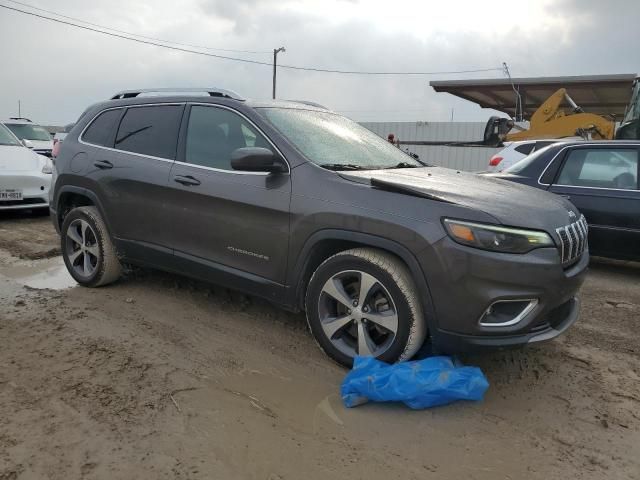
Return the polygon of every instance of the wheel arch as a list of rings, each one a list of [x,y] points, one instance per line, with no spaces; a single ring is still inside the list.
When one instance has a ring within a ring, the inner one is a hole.
[[[382,237],[365,233],[336,229],[326,229],[317,232],[309,237],[297,256],[297,260],[292,270],[289,283],[292,293],[291,303],[299,310],[304,310],[304,299],[309,280],[312,274],[323,261],[338,252],[358,247],[371,248],[382,250],[400,259],[408,268],[416,285],[423,310],[429,329],[435,326],[435,313],[428,284],[425,275],[416,258],[407,248],[392,240]]]
[[[55,213],[55,217],[56,227],[59,231],[66,215],[72,208],[83,206],[95,206],[98,210],[109,231],[111,231],[107,218],[104,214],[104,210],[99,199],[95,193],[85,188],[68,185],[63,187],[56,193],[55,204],[56,208]]]

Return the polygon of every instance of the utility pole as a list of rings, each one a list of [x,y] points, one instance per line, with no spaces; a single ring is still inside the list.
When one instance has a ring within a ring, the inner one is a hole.
[[[21,100],[18,100],[18,117],[21,118]]]
[[[277,57],[278,53],[282,52],[286,52],[285,47],[279,47],[281,48],[274,49],[273,52],[273,83],[272,98],[275,99],[276,97],[276,75],[277,61]]]

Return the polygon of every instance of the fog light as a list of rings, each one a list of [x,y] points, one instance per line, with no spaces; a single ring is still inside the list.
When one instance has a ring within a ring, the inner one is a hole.
[[[538,299],[518,299],[516,300],[499,300],[490,305],[480,318],[479,325],[487,327],[503,327],[515,325],[525,318],[538,304]]]

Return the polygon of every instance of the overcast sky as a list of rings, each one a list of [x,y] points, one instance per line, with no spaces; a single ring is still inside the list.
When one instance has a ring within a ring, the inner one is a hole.
[[[279,63],[332,69],[390,71],[449,71],[498,67],[506,60],[513,76],[575,75],[640,72],[640,2],[636,0],[543,0],[512,2],[503,1],[353,0],[135,0],[23,0],[27,4],[112,28],[175,42],[219,48],[262,51],[268,53],[250,54],[209,50],[213,53],[271,62],[273,47],[286,46],[286,53],[279,54]],[[0,118],[16,115],[18,98],[22,101],[22,114],[44,124],[62,124],[74,121],[87,105],[104,99],[119,90],[142,87],[215,86],[232,89],[249,98],[270,98],[272,68],[194,55],[136,43],[51,22],[0,8],[0,42],[3,51],[0,90]],[[315,100],[360,121],[449,121],[453,108],[456,121],[484,121],[493,113],[443,93],[434,93],[428,84],[429,80],[502,77],[500,71],[460,75],[374,77],[278,70],[278,97]],[[35,11],[7,0],[0,0],[0,4]]]

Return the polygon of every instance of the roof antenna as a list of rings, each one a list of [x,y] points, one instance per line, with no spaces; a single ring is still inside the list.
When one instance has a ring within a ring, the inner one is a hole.
[[[516,95],[515,115],[514,116],[516,122],[523,122],[522,99],[519,90],[515,86],[512,79],[507,63],[503,61],[503,72],[508,78],[511,84],[513,90]]]

